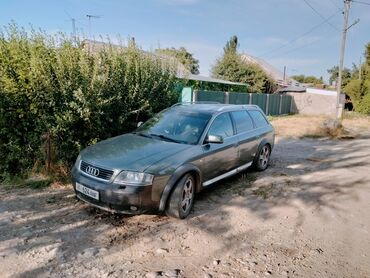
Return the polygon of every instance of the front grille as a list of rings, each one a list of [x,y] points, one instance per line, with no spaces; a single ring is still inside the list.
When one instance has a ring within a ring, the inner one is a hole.
[[[83,161],[81,161],[80,168],[81,171],[93,177],[94,177],[106,180],[110,180],[114,172],[111,170],[106,169],[92,165]],[[93,168],[92,170],[90,169]]]

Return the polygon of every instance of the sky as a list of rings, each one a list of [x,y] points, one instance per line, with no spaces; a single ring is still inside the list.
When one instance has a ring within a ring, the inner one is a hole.
[[[341,33],[343,22],[343,16],[340,10],[343,6],[343,0],[32,0],[0,0],[0,24],[2,28],[13,21],[26,29],[39,28],[51,34],[59,32],[72,33],[72,18],[76,18],[76,27],[78,35],[90,37],[88,14],[100,16],[91,20],[91,37],[98,40],[108,38],[112,41],[134,37],[138,45],[145,50],[153,50],[157,48],[176,47],[183,46],[199,60],[201,75],[210,76],[210,71],[217,58],[221,56],[226,42],[232,35],[237,35],[239,40],[239,51],[261,58],[281,70],[286,66],[288,75],[302,74],[328,78],[327,69],[338,64]],[[364,52],[366,43],[370,42],[370,5],[352,3],[349,22],[351,25],[356,19],[360,19],[359,23],[350,28],[348,33],[345,60],[345,66],[352,67],[352,63],[359,64]],[[370,0],[361,1],[370,4]]]

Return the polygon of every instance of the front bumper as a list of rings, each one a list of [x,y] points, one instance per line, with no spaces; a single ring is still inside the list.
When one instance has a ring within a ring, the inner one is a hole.
[[[153,197],[152,189],[154,185],[146,186],[137,186],[119,185],[106,181],[102,181],[91,178],[83,174],[75,167],[72,168],[72,183],[77,197],[82,200],[96,207],[110,212],[126,214],[141,214],[158,210],[159,206],[159,200],[155,200]],[[99,192],[99,200],[90,197],[76,190],[76,182],[77,182],[89,188]]]

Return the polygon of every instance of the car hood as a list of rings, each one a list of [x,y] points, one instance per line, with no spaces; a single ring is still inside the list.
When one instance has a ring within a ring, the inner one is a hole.
[[[102,141],[94,145],[88,147],[81,152],[81,159],[86,162],[109,169],[143,171],[155,163],[184,150],[191,147],[193,145],[180,144],[141,136],[134,134],[126,134]]]

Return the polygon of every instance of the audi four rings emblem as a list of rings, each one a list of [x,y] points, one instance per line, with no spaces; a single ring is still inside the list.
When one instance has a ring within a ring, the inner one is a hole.
[[[87,166],[85,170],[86,172],[87,173],[93,176],[98,176],[99,174],[99,169],[89,166]]]

